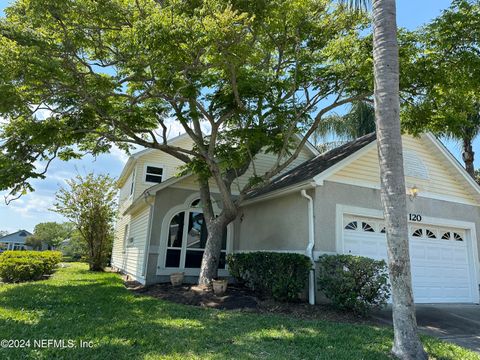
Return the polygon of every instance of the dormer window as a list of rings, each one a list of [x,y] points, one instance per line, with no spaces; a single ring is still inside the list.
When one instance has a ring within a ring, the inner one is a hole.
[[[147,165],[146,167],[145,176],[145,182],[150,183],[161,183],[163,178],[163,168],[161,167]]]

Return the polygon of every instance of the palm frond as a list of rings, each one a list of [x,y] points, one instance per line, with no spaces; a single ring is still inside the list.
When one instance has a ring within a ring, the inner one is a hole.
[[[341,3],[352,9],[359,11],[368,11],[370,8],[370,0],[339,0],[340,2]]]

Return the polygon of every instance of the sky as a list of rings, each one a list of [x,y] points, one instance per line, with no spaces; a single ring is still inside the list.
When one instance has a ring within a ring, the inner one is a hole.
[[[32,181],[35,191],[24,196],[17,200],[12,202],[7,206],[3,201],[4,194],[0,193],[0,229],[12,232],[22,229],[32,231],[37,223],[49,221],[66,221],[59,215],[50,210],[54,202],[55,194],[59,187],[65,185],[65,180],[73,177],[76,173],[85,174],[92,171],[98,174],[106,173],[113,177],[118,177],[129,156],[117,149],[112,149],[111,153],[94,158],[88,155],[81,160],[70,161],[66,162],[58,161],[52,163],[46,178],[47,179]],[[435,17],[439,15],[441,11],[450,5],[451,0],[397,0],[397,19],[398,25],[412,30],[428,22]],[[445,142],[450,151],[460,160],[460,148],[455,142]],[[12,1],[0,0],[0,15],[4,14],[3,9]],[[474,142],[474,151],[480,155],[480,141]],[[172,135],[177,135],[178,128],[171,128]],[[480,167],[480,160],[477,156],[476,167]]]

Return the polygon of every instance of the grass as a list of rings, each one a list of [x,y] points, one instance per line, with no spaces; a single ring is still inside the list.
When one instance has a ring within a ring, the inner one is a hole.
[[[392,344],[392,331],[388,328],[293,319],[283,316],[250,314],[197,308],[172,303],[144,296],[137,296],[125,289],[119,276],[112,273],[89,273],[85,264],[71,263],[58,271],[50,280],[13,285],[0,284],[0,339],[30,340],[32,345],[22,349],[0,349],[0,359],[198,359],[376,359],[389,359],[389,350]],[[480,359],[480,356],[454,345],[424,336],[424,344],[432,359]],[[92,341],[93,348],[35,348],[32,343],[36,339],[75,340]]]

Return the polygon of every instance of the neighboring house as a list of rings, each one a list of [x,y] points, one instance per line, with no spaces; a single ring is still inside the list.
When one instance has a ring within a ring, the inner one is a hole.
[[[375,134],[370,134],[322,154],[307,144],[296,161],[267,187],[251,193],[241,208],[239,216],[228,228],[222,252],[272,251],[305,253],[316,260],[322,254],[347,254],[368,256],[377,259],[386,259],[386,241],[380,194],[379,168]],[[475,231],[480,224],[480,188],[441,143],[432,134],[425,134],[417,138],[403,135],[405,173],[408,196],[408,210],[413,286],[416,303],[479,303],[479,241]],[[144,284],[168,281],[170,273],[184,271],[188,281],[195,281],[198,276],[206,235],[199,199],[198,187],[194,175],[175,177],[176,169],[182,164],[173,157],[156,150],[144,150],[131,157],[120,177],[120,217],[118,221],[112,257],[112,265]],[[275,158],[271,155],[261,154],[255,158],[256,171],[266,170]],[[192,143],[187,136],[181,136],[171,141],[182,147]],[[219,272],[220,276],[228,275],[223,254]],[[242,185],[248,179],[250,172],[238,180]],[[219,197],[212,183],[212,197]],[[314,289],[316,281],[310,281],[309,288]]]
[[[19,230],[17,232],[0,237],[0,251],[13,250],[30,250],[32,247],[25,245],[26,240],[28,236],[32,235],[31,233],[25,230]]]

